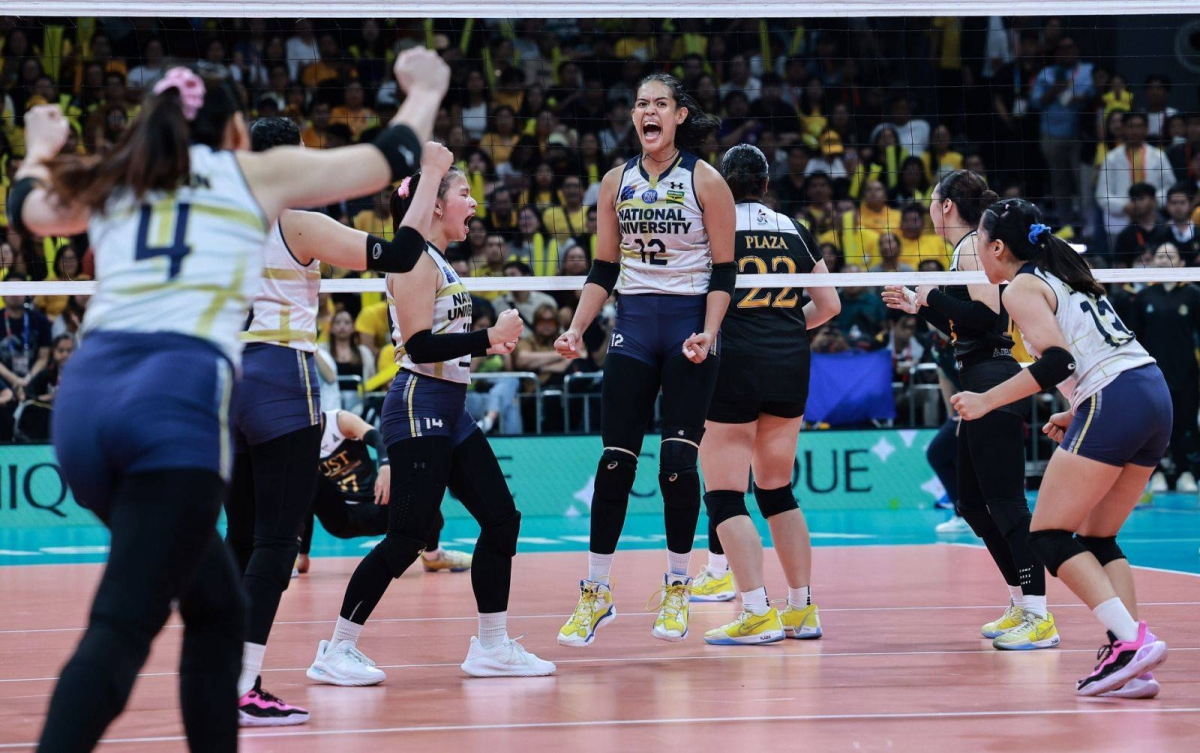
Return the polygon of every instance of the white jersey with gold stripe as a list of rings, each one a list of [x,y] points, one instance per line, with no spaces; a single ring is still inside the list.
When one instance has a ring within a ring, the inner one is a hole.
[[[654,181],[649,178],[640,158],[631,159],[624,167],[616,200],[616,210],[620,233],[621,271],[616,289],[626,295],[653,294],[702,295],[707,293],[712,266],[710,242],[703,220],[703,210],[696,193],[694,175],[698,160],[697,155],[681,151],[669,168]]]
[[[233,153],[196,145],[190,148],[190,183],[172,192],[151,191],[138,201],[128,189],[112,195],[101,212],[93,215],[87,228],[95,253],[97,288],[84,319],[81,331],[170,332],[209,340],[237,363],[242,347],[239,335],[245,322],[247,305],[260,285],[264,243],[270,226],[244,178]]]
[[[466,333],[471,331],[472,319],[472,305],[470,293],[436,246],[427,243],[425,251],[433,259],[439,270],[441,278],[435,300],[431,331],[432,335]],[[390,293],[390,284],[388,301],[392,314],[392,338],[395,345],[395,361],[401,368],[415,373],[462,384],[469,384],[471,359],[470,354],[451,361],[417,364],[410,359],[404,347],[404,337],[400,329],[395,300]]]
[[[248,329],[240,337],[245,342],[263,342],[287,347],[306,352],[315,352],[316,346],[318,304],[321,278],[318,259],[304,266],[294,257],[283,236],[281,225],[277,222],[272,229],[264,246],[264,265],[261,285],[251,304],[251,319]]]

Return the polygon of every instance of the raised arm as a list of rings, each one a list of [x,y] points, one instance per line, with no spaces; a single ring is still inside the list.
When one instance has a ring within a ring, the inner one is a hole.
[[[86,231],[90,212],[87,208],[72,204],[64,204],[51,197],[44,186],[49,180],[48,162],[59,154],[68,137],[69,123],[57,105],[42,105],[34,108],[25,115],[26,156],[17,172],[13,188],[8,197],[9,225],[19,231],[24,229],[38,236],[59,235],[74,235]]]

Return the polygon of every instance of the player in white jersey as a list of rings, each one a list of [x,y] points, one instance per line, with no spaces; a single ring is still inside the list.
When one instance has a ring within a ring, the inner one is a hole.
[[[1076,684],[1081,696],[1155,697],[1160,687],[1150,672],[1166,659],[1167,648],[1137,617],[1137,603],[1131,569],[1115,538],[1140,496],[1169,442],[1173,413],[1170,391],[1158,366],[1120,320],[1087,265],[1072,248],[1042,224],[1040,211],[1026,200],[1012,199],[996,203],[984,213],[979,226],[979,257],[991,283],[1010,281],[1002,299],[1030,350],[1039,360],[1026,370],[982,394],[963,392],[951,400],[965,420],[972,420],[998,407],[1057,386],[1070,401],[1072,409],[1053,415],[1042,430],[1060,444],[1045,471],[1031,525],[1030,543],[1050,573],[1058,577],[1087,605],[1109,632],[1094,671]]]
[[[580,581],[580,602],[558,635],[559,644],[577,647],[590,645],[598,628],[615,617],[609,575],[623,524],[646,430],[660,389],[663,394],[659,483],[663,496],[668,562],[652,636],[667,641],[681,641],[687,634],[691,580],[687,574],[701,500],[697,455],[718,372],[718,333],[735,286],[734,241],[734,201],[720,173],[693,153],[720,121],[704,113],[673,76],[657,73],[640,82],[632,116],[643,154],[606,174],[600,190],[596,257],[569,329],[555,343],[558,353],[568,358],[580,357],[581,338],[615,287],[619,293],[617,321],[609,345],[602,388],[602,452],[596,473],[592,502],[588,576]]]
[[[476,208],[465,174],[452,166],[453,156],[447,149],[430,149],[423,155],[421,172],[400,186],[392,203],[393,224],[427,238],[424,254],[411,272],[387,276],[388,300],[391,308],[396,361],[400,369],[389,390],[382,409],[382,433],[392,471],[388,529],[383,540],[364,557],[350,578],[331,640],[321,641],[307,677],[320,682],[345,686],[373,685],[385,680],[385,675],[356,647],[364,626],[394,578],[399,578],[426,548],[427,536],[448,487],[481,526],[470,577],[478,611],[478,637],[472,637],[462,671],[477,677],[553,675],[556,666],[531,654],[507,634],[507,607],[521,518],[491,447],[465,406],[471,356],[512,352],[523,326],[515,310],[502,313],[494,327],[471,331],[471,296],[441,250],[465,239]]]
[[[15,229],[42,235],[72,235],[88,230],[97,258],[97,291],[85,319],[83,344],[66,368],[56,400],[53,431],[58,460],[77,501],[98,515],[111,531],[110,555],[93,604],[88,628],[56,686],[42,734],[41,751],[90,750],[123,708],[153,640],[177,602],[185,625],[180,670],[180,694],[185,729],[191,750],[226,752],[237,748],[237,677],[244,631],[244,604],[235,569],[215,526],[229,473],[228,409],[247,303],[259,284],[265,238],[273,221],[286,207],[343,199],[377,190],[410,171],[421,143],[414,130],[427,136],[448,83],[449,69],[434,53],[409,50],[395,67],[400,84],[409,91],[404,108],[375,144],[320,152],[285,150],[263,155],[243,153],[249,142],[237,92],[228,77],[201,76],[185,68],[172,68],[156,85],[111,153],[102,158],[59,155],[69,129],[59,109],[44,105],[26,114],[27,157],[10,194],[10,222]]]
[[[230,415],[234,438],[234,460],[231,490],[226,499],[227,538],[242,573],[250,610],[239,689],[242,726],[278,726],[303,723],[309,717],[306,709],[286,704],[261,705],[259,678],[274,617],[290,578],[317,485],[317,475],[306,471],[318,464],[321,433],[318,380],[315,361],[321,262],[353,270],[374,269],[399,272],[411,270],[423,252],[424,242],[383,241],[317,213],[289,210],[279,217],[264,246],[264,266],[259,289],[251,301],[249,325],[241,337],[244,344],[242,376],[235,391]],[[252,150],[260,153],[277,146],[301,146],[300,129],[288,118],[267,118],[256,121],[250,129]],[[375,243],[380,243],[381,254],[373,259]],[[425,148],[444,149],[433,143]]]

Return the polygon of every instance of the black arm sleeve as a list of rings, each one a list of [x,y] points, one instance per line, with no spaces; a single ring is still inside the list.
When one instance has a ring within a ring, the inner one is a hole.
[[[586,282],[598,285],[606,291],[606,293],[611,294],[618,280],[620,272],[620,263],[615,263],[598,259],[593,262],[592,267],[587,277]]]
[[[8,195],[7,210],[9,226],[21,235],[27,235],[28,231],[21,218],[23,205],[30,195],[40,184],[32,177],[24,177],[13,183]]]
[[[411,227],[401,226],[397,231],[393,240],[389,241],[380,237],[368,234],[366,245],[366,269],[388,273],[406,273],[411,271],[419,260],[425,249],[425,240],[421,234]]]
[[[483,356],[491,345],[487,329],[482,329],[467,333],[444,334],[434,335],[428,329],[419,332],[406,339],[403,344],[405,352],[414,363],[432,363],[448,361],[468,355],[474,356]]]
[[[949,319],[928,306],[925,306],[918,309],[918,316],[928,324],[947,336],[951,335],[951,324]]]
[[[377,465],[381,466],[388,465],[390,461],[387,452],[386,446],[380,432],[373,428],[363,437],[363,441],[374,449],[376,454]]]
[[[392,182],[398,181],[413,174],[419,168],[422,151],[422,144],[411,128],[404,124],[390,125],[382,131],[372,143],[383,155],[387,161],[392,174]]]
[[[929,293],[927,297],[928,308],[966,328],[985,330],[989,329],[995,325],[999,315],[985,304],[979,301],[963,301],[953,297],[938,289]]]
[[[711,277],[709,287],[709,293],[718,292],[723,292],[732,297],[734,294],[736,286],[737,266],[735,262],[725,262],[712,265]]]

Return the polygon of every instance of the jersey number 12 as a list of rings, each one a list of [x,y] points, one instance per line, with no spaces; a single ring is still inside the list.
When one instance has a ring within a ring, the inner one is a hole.
[[[135,257],[137,261],[163,256],[170,257],[168,280],[174,280],[180,272],[183,258],[192,251],[185,241],[191,205],[187,203],[164,202],[163,206],[143,205],[140,211]],[[168,245],[151,245],[150,236],[153,227],[156,242],[162,236],[161,230],[173,221],[174,236]]]

